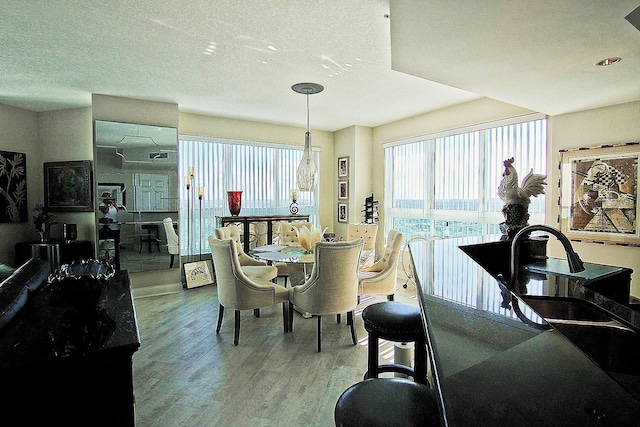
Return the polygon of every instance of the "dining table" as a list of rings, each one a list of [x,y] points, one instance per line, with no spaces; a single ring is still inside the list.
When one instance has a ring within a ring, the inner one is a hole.
[[[288,268],[289,272],[289,280],[293,286],[303,284],[310,273],[309,267],[312,267],[314,262],[314,253],[309,253],[298,243],[290,243],[286,245],[272,244],[257,247],[249,251],[249,255],[256,259],[265,261],[272,266],[278,263],[283,263],[294,268]],[[296,265],[301,268],[295,268]]]

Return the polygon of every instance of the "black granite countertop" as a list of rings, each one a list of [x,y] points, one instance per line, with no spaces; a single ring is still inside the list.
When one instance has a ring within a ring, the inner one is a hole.
[[[448,425],[519,425],[636,425],[640,417],[640,403],[636,373],[615,374],[602,368],[555,326],[551,327],[538,313],[526,304],[527,297],[568,297],[596,301],[600,307],[622,307],[633,322],[634,312],[621,303],[602,296],[582,285],[593,278],[588,275],[608,275],[618,267],[603,268],[595,265],[580,277],[567,278],[562,272],[564,261],[546,260],[528,270],[517,291],[510,290],[496,279],[498,273],[504,272],[508,283],[509,252],[504,243],[496,243],[494,236],[410,242],[410,250],[415,268],[416,285],[437,377],[435,386],[439,389]],[[481,253],[496,265],[497,270],[487,271],[461,250],[460,246],[474,245],[488,243]],[[521,315],[531,322],[524,322]]]
[[[127,347],[132,353],[140,347],[140,341],[130,289],[129,277],[125,270],[117,273],[104,287],[96,303],[87,303],[71,296],[62,289],[63,283],[43,284],[13,320],[0,333],[0,369],[10,369],[27,364],[86,357],[113,349]]]

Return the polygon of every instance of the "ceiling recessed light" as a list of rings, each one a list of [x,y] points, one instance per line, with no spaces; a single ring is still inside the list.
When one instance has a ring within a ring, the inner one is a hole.
[[[607,66],[612,65],[621,61],[621,58],[619,57],[612,57],[601,60],[595,64],[598,66]]]

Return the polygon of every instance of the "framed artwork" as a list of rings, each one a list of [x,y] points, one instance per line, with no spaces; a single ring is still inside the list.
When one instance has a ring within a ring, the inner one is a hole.
[[[622,245],[640,246],[640,233],[638,225],[638,216],[640,212],[638,201],[638,182],[640,178],[638,165],[640,157],[640,142],[630,142],[621,144],[587,147],[571,150],[560,151],[559,178],[559,221],[561,231],[573,240]]]
[[[44,177],[45,205],[53,212],[89,212],[94,210],[92,195],[91,165],[91,161],[66,161],[64,162],[52,162],[44,163]]]
[[[348,181],[344,180],[340,180],[342,181],[338,181],[338,199],[341,200],[348,200]]]
[[[348,221],[348,204],[346,203],[338,203],[338,222],[343,223],[347,223]]]
[[[125,185],[122,183],[97,183],[97,192],[96,196],[99,197],[105,192],[110,193],[115,200],[118,207],[122,206],[126,206],[126,202]]]
[[[212,266],[210,260],[200,260],[202,261],[189,262],[183,264],[187,288],[193,288],[211,284],[213,284],[215,280],[214,279]]]
[[[347,178],[349,175],[349,156],[344,156],[346,157],[342,157],[338,158],[338,178]]]
[[[0,223],[14,223],[29,221],[29,214],[27,204],[26,154],[16,152],[0,151]]]

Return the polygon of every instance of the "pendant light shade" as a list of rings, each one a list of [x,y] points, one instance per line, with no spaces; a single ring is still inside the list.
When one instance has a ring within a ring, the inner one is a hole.
[[[317,181],[317,167],[313,158],[311,150],[311,140],[309,116],[309,95],[318,93],[325,89],[321,85],[314,83],[299,83],[292,86],[292,88],[295,92],[305,94],[307,98],[307,130],[305,134],[305,144],[302,158],[297,170],[297,182],[298,188],[302,191],[312,191],[315,189]]]

